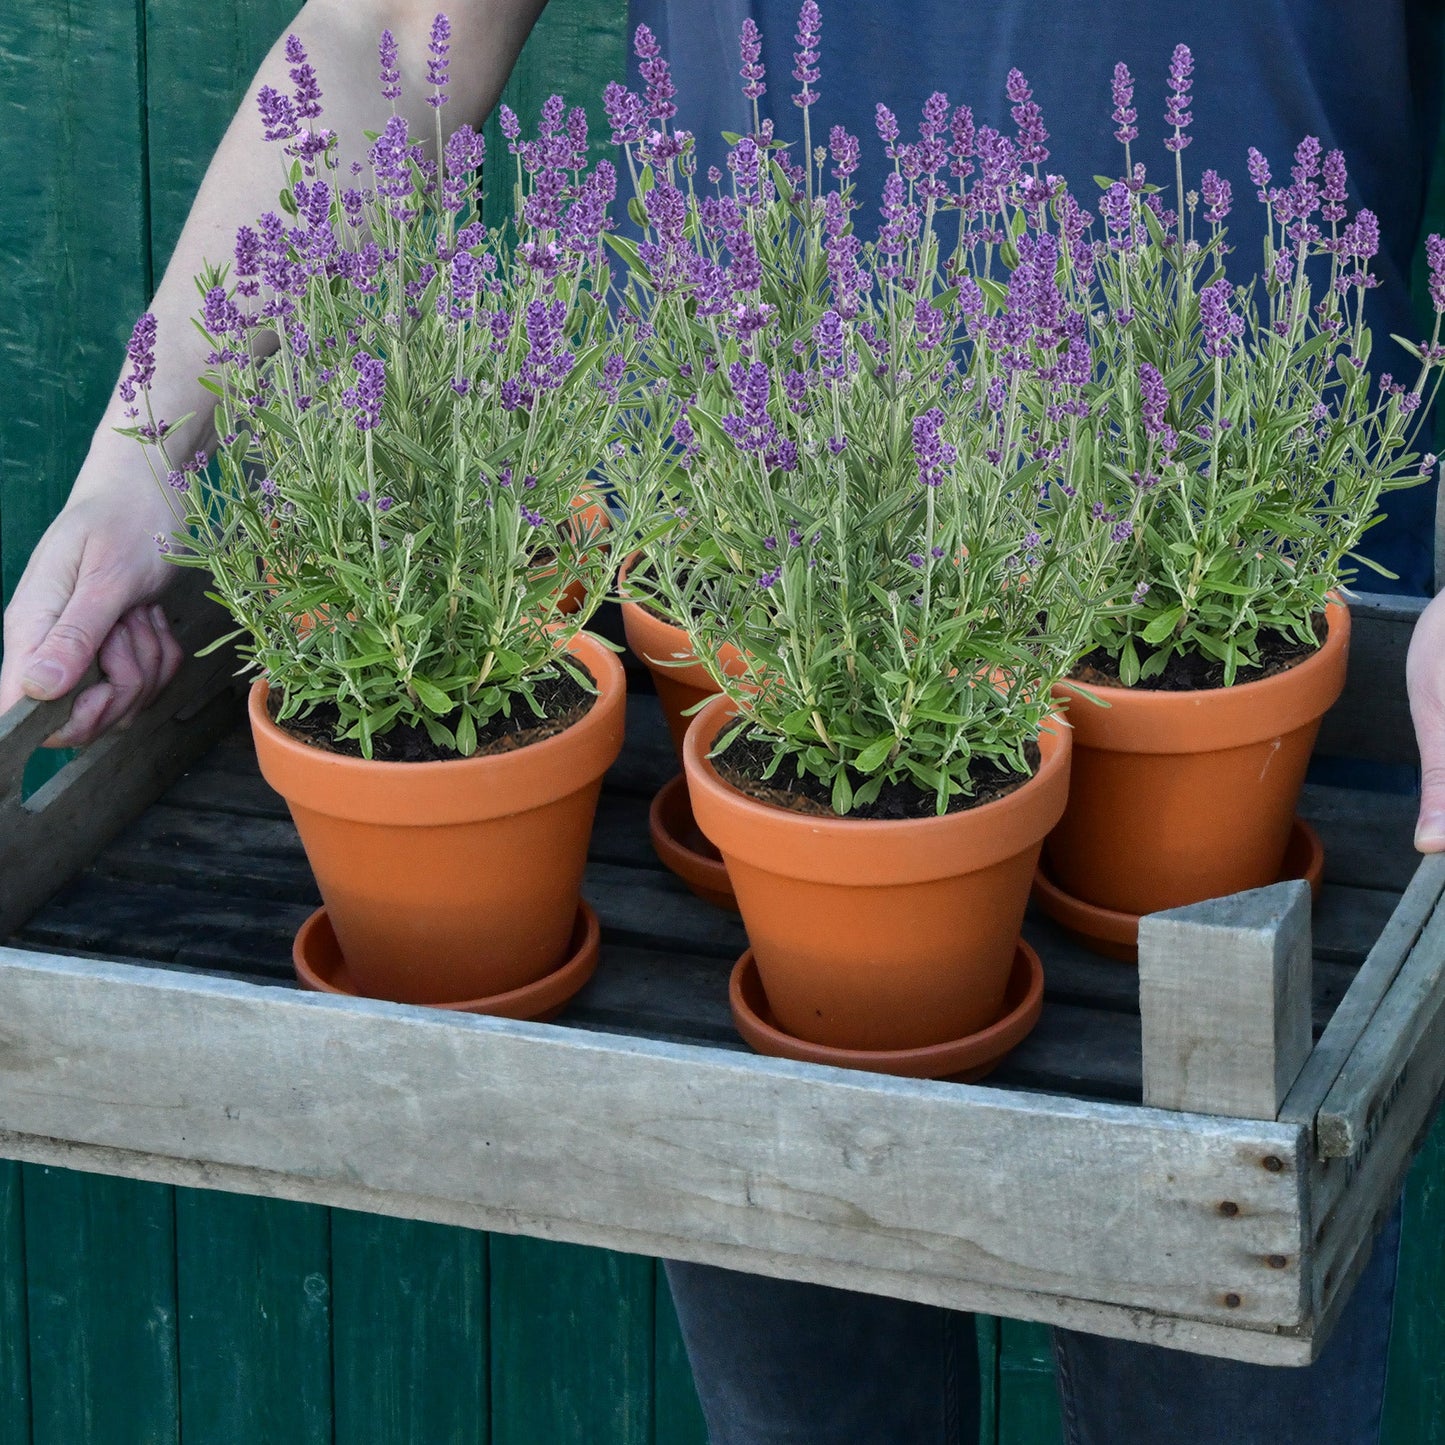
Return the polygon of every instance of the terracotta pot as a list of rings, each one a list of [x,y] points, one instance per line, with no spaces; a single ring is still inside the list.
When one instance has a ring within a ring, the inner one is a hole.
[[[1316,653],[1290,669],[1259,681],[1185,693],[1090,685],[1089,691],[1110,705],[1097,707],[1072,683],[1061,687],[1074,733],[1074,766],[1068,808],[1046,846],[1048,867],[1055,883],[1079,900],[1123,913],[1141,915],[1267,885],[1280,878],[1296,804],[1321,719],[1340,694],[1345,680],[1350,622],[1346,606],[1330,602],[1326,642]]]
[[[718,692],[705,668],[696,660],[686,629],[663,619],[640,603],[624,600],[621,605],[625,637],[630,650],[647,665],[657,691],[679,761],[683,755],[683,741],[691,719],[688,711]],[[728,676],[740,676],[746,671],[740,652],[728,645],[720,656]],[[626,578],[639,558],[635,553],[622,568],[620,582],[625,597]]]
[[[364,995],[415,1003],[441,1003],[504,993],[540,979],[566,958],[578,910],[581,882],[602,775],[619,754],[623,736],[626,679],[614,653],[587,636],[576,638],[570,653],[596,681],[599,692],[588,712],[564,732],[501,754],[425,763],[372,762],[312,748],[271,721],[264,679],[252,686],[249,709],[261,771],[290,807],[354,986]]]
[[[746,796],[721,778],[706,754],[734,713],[729,701],[719,697],[700,713],[686,735],[684,758],[696,822],[720,851],[728,869],[772,1016],[783,1030],[805,1041],[852,1049],[912,1049],[961,1038],[993,1025],[1001,1015],[1031,881],[1044,837],[1064,810],[1072,737],[1062,725],[1040,736],[1042,763],[1035,777],[1004,798],[947,816],[903,821],[878,821],[807,815],[767,805]]]

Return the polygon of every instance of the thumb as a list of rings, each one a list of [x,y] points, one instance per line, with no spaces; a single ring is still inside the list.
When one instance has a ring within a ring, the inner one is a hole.
[[[124,599],[94,587],[87,587],[83,576],[77,587],[22,666],[21,687],[26,696],[42,700],[62,697],[80,684],[122,611]]]
[[[1426,608],[1415,628],[1407,660],[1407,677],[1411,709],[1421,760],[1421,800],[1415,836],[1415,847],[1426,853],[1445,851],[1445,594],[1441,594]]]

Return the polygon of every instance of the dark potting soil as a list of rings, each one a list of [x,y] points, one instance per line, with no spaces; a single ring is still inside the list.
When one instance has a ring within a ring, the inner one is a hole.
[[[1173,656],[1160,674],[1134,683],[1135,690],[1168,691],[1191,691],[1221,688],[1225,685],[1223,663],[1196,653]],[[1317,653],[1322,643],[1302,644],[1295,638],[1276,631],[1266,631],[1259,635],[1260,666],[1238,670],[1235,685],[1262,680],[1287,671]],[[1095,649],[1083,658],[1071,674],[1072,679],[1085,685],[1122,686],[1118,660],[1101,649]],[[1323,637],[1326,631],[1325,613],[1317,613],[1311,620],[1316,637]]]
[[[515,698],[510,716],[498,714],[478,729],[478,742],[473,757],[500,754],[552,737],[574,724],[588,712],[597,698],[564,671],[555,678],[538,681],[533,689],[544,715],[539,718],[522,698]],[[462,755],[433,741],[424,728],[399,724],[373,739],[373,760],[387,762],[457,761]],[[305,744],[327,751],[356,758],[364,757],[356,739],[336,739],[340,715],[334,704],[321,704],[304,717],[293,718],[277,725]],[[267,705],[274,722],[278,699],[273,694]],[[441,720],[454,727],[454,715]]]
[[[811,776],[784,775],[785,762],[770,779],[763,776],[773,755],[770,745],[745,736],[738,736],[713,763],[720,776],[738,790],[760,802],[808,815],[834,817],[830,786]],[[974,758],[968,771],[974,792],[950,798],[947,813],[958,813],[1004,797],[1021,787],[1037,771],[1041,757],[1037,743],[1029,742],[1024,753],[1031,772],[1027,777],[999,767],[990,759]],[[906,781],[884,785],[874,803],[854,807],[847,817],[878,821],[910,820],[936,816],[935,794]]]

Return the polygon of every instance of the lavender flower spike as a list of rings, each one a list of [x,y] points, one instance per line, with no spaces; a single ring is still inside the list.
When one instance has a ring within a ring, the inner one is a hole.
[[[1048,160],[1049,152],[1044,144],[1049,136],[1042,122],[1040,107],[1032,100],[1032,92],[1023,74],[1016,68],[1008,73],[1006,88],[1007,97],[1012,102],[1011,115],[1018,129],[1019,156],[1023,164],[1038,165]]]
[[[1192,55],[1188,46],[1181,44],[1176,46],[1172,56],[1169,75],[1172,92],[1166,105],[1165,123],[1173,128],[1174,134],[1164,140],[1165,148],[1177,153],[1189,145],[1192,138],[1183,133],[1183,128],[1191,124],[1193,119],[1188,107],[1191,102],[1190,92],[1193,67]]]
[[[819,97],[810,87],[819,80],[818,61],[818,43],[821,26],[821,13],[815,0],[804,0],[799,12],[796,42],[799,47],[794,56],[795,67],[791,75],[803,88],[793,96],[794,105],[805,109],[816,103]]]
[[[286,38],[285,53],[291,79],[296,88],[293,99],[297,116],[303,120],[314,120],[322,114],[320,103],[321,93],[315,71],[309,62],[304,46],[297,35],[291,34]]]
[[[379,69],[383,98],[393,101],[399,99],[401,94],[401,79],[398,58],[398,44],[390,29],[384,29],[381,34],[378,46]]]
[[[447,16],[439,13],[434,18],[431,29],[428,48],[430,57],[427,72],[428,83],[433,87],[433,94],[427,97],[427,103],[435,109],[441,108],[447,101],[445,89],[448,83],[448,57],[451,28]]]
[[[126,349],[131,369],[118,388],[122,399],[128,403],[134,402],[138,389],[145,389],[154,377],[155,367],[156,317],[147,311],[141,315],[136,322]]]
[[[740,35],[740,55],[743,63],[740,74],[746,83],[743,89],[743,96],[752,102],[760,99],[766,92],[765,69],[761,62],[761,36],[755,21],[749,16],[743,22]]]
[[[1437,315],[1445,313],[1445,238],[1438,234],[1431,234],[1426,241],[1426,258],[1429,271],[1428,288],[1433,307]]]
[[[375,428],[380,420],[385,388],[385,362],[360,351],[353,359],[353,368],[357,373],[356,385],[343,391],[341,400],[344,404],[356,409],[355,424],[357,429],[364,432]]]
[[[1199,299],[1201,323],[1205,338],[1207,355],[1217,358],[1226,358],[1232,354],[1235,340],[1244,331],[1244,317],[1230,313],[1229,304],[1232,286],[1226,277],[1201,290]]]
[[[1111,117],[1119,128],[1115,132],[1115,139],[1126,146],[1138,137],[1137,120],[1137,111],[1133,106],[1134,80],[1126,65],[1120,61],[1114,68],[1112,87],[1114,110]]]
[[[1221,224],[1229,213],[1232,202],[1232,189],[1230,184],[1211,169],[1204,172],[1201,178],[1200,188],[1203,201],[1207,208],[1206,217],[1212,224]]]
[[[941,433],[944,417],[942,409],[936,406],[915,418],[913,423],[912,436],[915,456],[920,482],[927,487],[939,487],[945,479],[947,470],[956,460],[956,448],[942,440]]]

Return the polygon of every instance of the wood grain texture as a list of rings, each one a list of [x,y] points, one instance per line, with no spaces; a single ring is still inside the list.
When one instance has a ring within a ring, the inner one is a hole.
[[[1280,1114],[1281,1120],[1313,1126],[1326,1096],[1398,974],[1445,891],[1445,854],[1422,859],[1410,884],[1382,928],[1375,943],[1300,1074]]]
[[[146,151],[152,264],[156,278],[162,274],[213,152],[266,52],[301,8],[297,0],[215,0],[200,7],[186,0],[142,0],[145,20]],[[324,90],[327,81],[325,57],[316,57]],[[276,189],[279,193],[284,178],[278,160]],[[220,263],[230,258],[220,254],[209,259]]]
[[[655,1288],[653,1382],[654,1445],[708,1445],[706,1427],[664,1269],[660,1261],[655,1265]]]
[[[645,1258],[494,1233],[490,1240],[491,1298],[490,1356],[491,1360],[493,1445],[532,1445],[540,1440],[562,1445],[650,1445],[654,1438],[653,1332],[655,1295],[654,1261]]]
[[[25,1204],[33,1443],[43,1445],[179,1445],[175,1247],[173,1191],[161,1185],[46,1168],[28,1168],[25,1180]]]
[[[487,1239],[479,1232],[335,1209],[332,1213],[332,1244],[335,1399],[335,1445],[486,1445],[489,1440]]]
[[[1411,631],[1427,599],[1356,592],[1351,597],[1352,630],[1348,676],[1344,693],[1324,721],[1315,750],[1322,755],[1361,758],[1384,762],[1416,762],[1418,754],[1404,686],[1404,667]]]
[[[1300,1130],[957,1086],[851,1075],[737,1054],[416,1009],[5,950],[0,957],[0,1124],[17,1132],[291,1176],[315,1186],[314,1198],[363,1187],[407,1213],[418,1195],[456,1203],[475,1224],[683,1257],[772,1261],[782,1273],[881,1271],[915,1298],[980,1284],[1160,1310],[1221,1322],[1287,1327],[1299,1322],[1298,1276],[1263,1267],[1268,1253],[1298,1254],[1300,1221],[1293,1169]],[[992,1188],[992,1164],[1010,1159],[1010,1190]],[[83,1040],[101,1019],[110,1046],[91,1052]],[[1239,1218],[1220,1216],[1219,1198],[1238,1200]],[[1266,1155],[1283,1162],[1279,1173],[1260,1167]]]
[[[329,1211],[312,1206],[183,1188],[176,1192],[176,1249],[179,1322],[179,1386],[184,1445],[332,1445],[332,1377]]]
[[[1139,964],[1144,1102],[1156,1107],[1252,1119],[1275,1119],[1311,1048],[1311,953],[1309,884],[1293,881],[1146,916],[1139,925]]]
[[[15,1163],[0,1163],[0,1445],[31,1445],[28,1318],[24,1234],[23,1167]]]

